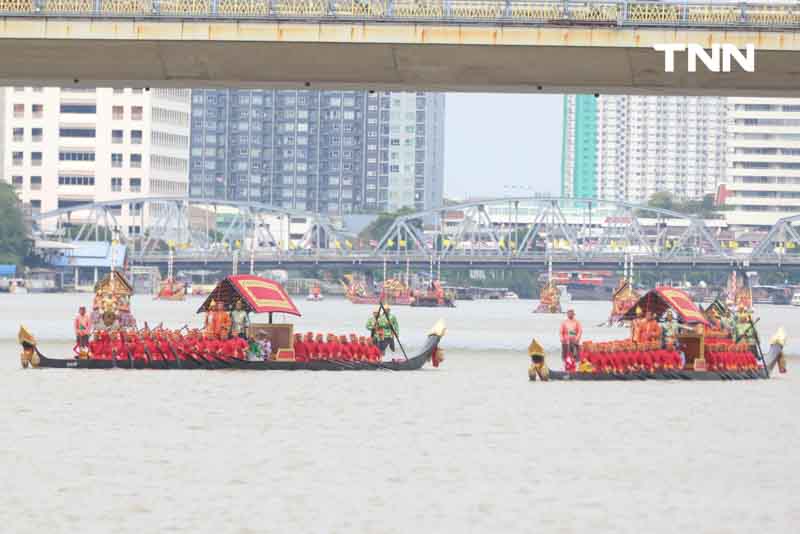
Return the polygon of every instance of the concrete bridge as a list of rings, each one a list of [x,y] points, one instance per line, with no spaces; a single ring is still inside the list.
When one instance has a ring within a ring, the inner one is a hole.
[[[427,90],[537,92],[795,95],[800,87],[800,7],[795,4],[725,4],[705,2],[498,0],[0,0],[0,84],[115,86],[247,86]],[[675,73],[664,73],[664,55],[652,48],[658,43],[755,45],[757,60],[754,74],[735,67],[732,72],[714,73],[700,67],[696,73],[687,73],[686,54],[676,54]]]

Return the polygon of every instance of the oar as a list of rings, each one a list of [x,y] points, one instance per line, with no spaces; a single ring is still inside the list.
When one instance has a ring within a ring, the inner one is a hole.
[[[167,346],[175,359],[177,367],[180,369],[182,367],[181,362],[181,360],[178,354],[176,353],[171,344],[167,343]],[[168,361],[167,363],[167,367],[169,365]]]
[[[752,330],[755,341],[757,352],[765,371],[767,378],[770,378],[770,372],[765,360],[762,349],[761,348],[760,341],[757,330],[755,328],[755,324],[752,320],[752,318],[749,318],[750,327],[748,329],[745,334],[751,330]],[[760,321],[759,317],[756,322]]]
[[[387,322],[392,333],[395,338],[398,342],[398,344],[401,350],[407,362],[408,357],[404,348],[400,340],[398,335],[393,326],[389,316],[384,307],[381,300],[379,303],[379,308],[387,319]]]

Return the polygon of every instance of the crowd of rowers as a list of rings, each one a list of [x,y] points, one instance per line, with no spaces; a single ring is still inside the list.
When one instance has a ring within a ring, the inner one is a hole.
[[[577,370],[583,372],[628,373],[679,370],[685,368],[685,356],[673,342],[662,343],[658,342],[637,343],[629,340],[622,341],[598,342],[585,342],[581,347]],[[724,344],[706,345],[705,357],[707,369],[713,371],[742,371],[758,369],[758,362],[746,343],[735,343],[731,342]],[[572,364],[573,371],[576,364]]]
[[[172,330],[164,328],[137,330],[95,331],[88,345],[88,357],[100,360],[174,361],[178,359],[184,361],[244,360],[257,361],[272,359],[277,354],[268,335],[256,335],[253,340],[242,336],[220,336],[208,330]],[[295,360],[302,362],[322,360],[357,362],[380,362],[382,354],[371,338],[352,334],[345,336],[327,335],[308,333],[304,335],[294,334],[293,345]]]
[[[178,360],[210,361],[217,360],[238,360],[259,361],[275,359],[281,351],[290,347],[277,347],[268,332],[261,330],[249,335],[250,319],[240,300],[234,306],[234,310],[227,312],[222,304],[211,302],[203,329],[188,329],[172,330],[160,327],[154,329],[118,328],[94,328],[85,309],[81,307],[75,321],[76,340],[75,351],[77,357],[101,360],[173,361]],[[385,330],[397,331],[396,320],[387,309],[385,319],[375,312],[367,326],[371,336],[358,336],[354,333],[347,336],[328,335],[309,333],[295,334],[291,344],[294,360],[301,362],[324,360],[344,362],[378,362],[382,360],[383,350],[390,340]]]
[[[568,315],[561,328],[562,354],[565,370],[569,372],[625,373],[666,371],[683,369],[686,364],[686,358],[678,337],[680,329],[692,329],[675,321],[671,310],[667,310],[661,322],[651,313],[643,314],[637,309],[637,318],[631,322],[631,339],[602,342],[581,341],[582,328],[574,316],[574,310],[569,310]],[[743,371],[759,369],[758,361],[751,350],[752,332],[749,316],[742,312],[735,322],[726,322],[720,319],[716,313],[712,313],[711,326],[704,330],[704,357],[707,369],[713,371]]]

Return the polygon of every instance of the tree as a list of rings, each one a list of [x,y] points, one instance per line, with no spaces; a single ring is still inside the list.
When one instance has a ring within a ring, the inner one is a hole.
[[[674,210],[675,204],[672,194],[666,191],[660,191],[652,195],[648,203],[648,206],[653,208],[670,210]]]
[[[19,201],[15,191],[10,185],[0,180],[0,225],[0,263],[10,263],[20,266],[29,249],[29,241],[27,237],[22,212],[19,206]]]
[[[372,240],[376,241],[380,241],[397,218],[415,212],[412,208],[405,207],[395,212],[383,212],[373,221],[359,233],[359,238],[368,241]]]

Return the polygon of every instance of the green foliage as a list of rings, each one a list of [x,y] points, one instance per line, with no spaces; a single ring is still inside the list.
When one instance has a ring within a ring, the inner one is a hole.
[[[411,208],[403,208],[395,212],[385,212],[378,215],[378,217],[362,230],[358,237],[363,240],[380,240],[386,233],[397,218],[406,215],[413,213],[415,210]]]
[[[13,188],[7,183],[0,181],[0,227],[0,263],[11,263],[20,266],[30,247],[30,242],[27,237],[23,216],[18,204],[18,198]]]
[[[717,218],[721,217],[720,211],[725,209],[714,205],[714,195],[706,195],[700,200],[683,200],[677,199],[670,193],[663,190],[652,195],[647,205],[653,208],[664,209],[673,211],[687,215],[692,215],[704,218]]]

